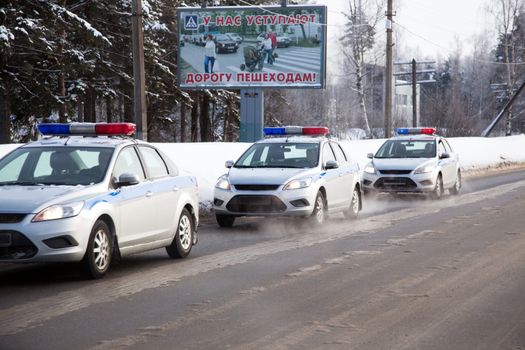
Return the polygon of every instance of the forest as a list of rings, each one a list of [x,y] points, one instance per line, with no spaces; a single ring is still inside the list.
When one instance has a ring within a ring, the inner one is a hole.
[[[25,142],[36,138],[35,125],[40,122],[133,122],[133,67],[131,31],[132,0],[1,0],[0,5],[0,143]],[[335,30],[328,47],[338,52],[329,64],[325,89],[265,89],[265,125],[327,125],[339,138],[370,137],[383,137],[384,53],[384,1],[374,0],[346,0],[345,24]],[[494,27],[475,38],[472,52],[464,52],[461,43],[440,57],[417,57],[434,63],[419,67],[429,71],[424,78],[435,82],[419,87],[419,124],[438,127],[446,136],[477,136],[483,130],[523,82],[525,70],[525,13],[522,0],[496,0],[488,3],[487,11],[494,17]],[[180,40],[177,36],[177,7],[202,6],[202,1],[158,0],[143,0],[143,17],[148,129],[148,140],[155,142],[236,142],[239,137],[240,94],[238,90],[182,90],[177,87],[178,52]],[[523,133],[525,129],[524,105],[521,98],[496,129],[495,134]],[[393,27],[396,34],[395,60],[411,60],[415,55],[404,44],[403,29]],[[264,1],[224,0],[219,3],[224,6],[279,5],[281,1]],[[393,126],[403,125],[403,119],[399,117]],[[298,1],[311,4],[316,1]]]

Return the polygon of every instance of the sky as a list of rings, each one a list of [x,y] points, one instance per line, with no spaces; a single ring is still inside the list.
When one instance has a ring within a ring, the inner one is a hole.
[[[394,20],[397,24],[394,28],[401,36],[402,43],[404,50],[430,57],[440,54],[445,56],[456,48],[456,37],[461,42],[465,54],[471,50],[472,37],[476,34],[483,33],[486,29],[492,27],[490,16],[484,14],[484,8],[487,0],[394,0],[394,10],[396,14]],[[337,34],[344,19],[340,12],[346,11],[348,0],[317,0],[316,3],[328,5],[328,36],[334,38]],[[384,19],[378,27],[378,39],[384,41],[385,35]]]

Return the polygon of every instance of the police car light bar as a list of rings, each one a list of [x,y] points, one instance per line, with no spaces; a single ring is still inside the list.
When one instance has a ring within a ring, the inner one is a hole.
[[[436,128],[397,128],[395,132],[399,135],[412,135],[419,134],[430,135],[434,135],[436,132]]]
[[[329,134],[329,129],[326,127],[309,127],[289,126],[284,127],[267,127],[263,129],[265,136],[296,135],[323,136]]]
[[[73,123],[69,124],[59,123],[45,123],[37,125],[39,132],[43,135],[54,135],[58,136],[71,135],[125,135],[129,136],[134,134],[136,131],[136,125],[132,123]]]

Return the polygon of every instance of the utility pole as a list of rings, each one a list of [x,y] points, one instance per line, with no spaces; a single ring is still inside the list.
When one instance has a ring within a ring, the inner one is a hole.
[[[145,90],[144,48],[144,42],[142,20],[142,0],[132,0],[132,35],[133,57],[134,90],[134,118],[137,128],[137,138],[143,140],[147,141],[147,114]]]
[[[385,118],[384,122],[385,134],[385,138],[389,138],[391,136],[392,122],[392,106],[393,78],[393,40],[392,17],[394,16],[393,9],[393,0],[388,0],[387,7],[386,18],[386,34],[387,38],[386,43],[386,56],[385,79]]]
[[[396,86],[412,85],[412,126],[415,127],[419,126],[418,123],[418,97],[417,85],[427,83],[433,83],[437,82],[433,79],[421,80],[417,81],[417,74],[423,74],[435,73],[435,69],[417,70],[417,64],[434,64],[436,61],[419,61],[419,62],[414,59],[409,62],[397,62],[393,64],[398,65],[410,65],[411,67],[410,72],[399,72],[393,73],[393,76],[402,76],[411,75],[411,82],[396,82],[395,85]]]
[[[416,61],[414,58],[411,63],[412,67],[412,120],[412,126],[417,128],[418,124],[417,111],[417,102],[418,104],[417,95],[417,80],[416,73],[417,75],[416,68]]]

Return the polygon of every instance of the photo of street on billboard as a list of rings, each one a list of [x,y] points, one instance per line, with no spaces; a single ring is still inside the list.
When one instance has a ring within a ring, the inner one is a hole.
[[[292,6],[282,7],[230,7],[178,8],[179,28],[179,62],[178,77],[179,87],[185,89],[236,88],[323,88],[325,81],[326,34],[326,6]]]

